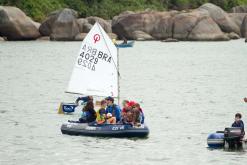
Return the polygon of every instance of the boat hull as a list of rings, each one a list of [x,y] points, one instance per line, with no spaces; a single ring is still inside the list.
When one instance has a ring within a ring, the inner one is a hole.
[[[134,43],[134,41],[130,41],[126,44],[121,43],[123,44],[117,44],[116,47],[119,48],[124,48],[133,47]]]
[[[224,133],[212,133],[211,135],[210,133],[207,139],[207,143],[209,148],[215,149],[219,148],[232,149],[246,149],[247,147],[247,139],[239,140],[240,141],[236,141],[226,140],[228,139],[224,137]]]
[[[143,125],[140,127],[132,127],[131,125],[115,124],[95,125],[90,125],[86,123],[71,123],[70,122],[62,124],[61,128],[61,132],[64,134],[72,135],[91,136],[111,137],[136,137],[143,138],[148,136],[149,132],[149,130],[147,126]]]

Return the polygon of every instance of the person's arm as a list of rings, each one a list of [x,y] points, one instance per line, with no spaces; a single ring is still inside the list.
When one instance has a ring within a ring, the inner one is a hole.
[[[85,97],[78,97],[75,102],[77,105],[79,101],[88,102],[89,101],[89,97],[87,96],[83,96]]]
[[[145,117],[143,112],[141,112],[141,124],[144,124]]]
[[[116,106],[116,112],[115,113],[117,114],[115,114],[117,121],[120,121],[121,119],[121,110],[119,106]]]
[[[244,129],[244,124],[242,120],[240,123],[240,126],[243,131]]]

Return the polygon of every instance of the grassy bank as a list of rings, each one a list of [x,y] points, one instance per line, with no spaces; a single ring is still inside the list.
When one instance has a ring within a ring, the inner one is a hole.
[[[175,9],[179,10],[191,8],[195,8],[207,2],[213,3],[221,7],[226,11],[230,10],[234,6],[247,4],[247,0],[0,0],[0,5],[5,5],[16,6],[25,12],[28,16],[32,17],[35,21],[41,21],[52,11],[66,7],[71,8],[77,11],[80,17],[97,16],[101,17],[105,19],[110,19],[114,16],[122,12],[127,10],[136,11],[141,11],[147,9],[147,8],[155,10],[164,10]]]

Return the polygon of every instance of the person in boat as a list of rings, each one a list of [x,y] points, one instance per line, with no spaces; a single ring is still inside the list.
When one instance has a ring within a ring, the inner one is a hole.
[[[78,97],[75,102],[78,106],[80,100],[81,102],[82,100],[82,104],[85,103],[90,102],[88,101],[93,101],[93,96],[85,96],[83,97]]]
[[[141,113],[139,109],[135,106],[131,109],[133,109],[133,124],[136,126],[140,126],[141,124]]]
[[[126,107],[124,115],[121,121],[123,124],[127,124],[134,125],[134,115],[133,108],[131,106],[127,106],[129,107]]]
[[[134,109],[133,109],[135,104],[137,103],[133,101],[128,101],[124,108],[123,107],[122,119],[122,123],[125,124],[129,124],[134,125],[135,121],[135,114]]]
[[[134,109],[135,111],[139,111],[139,116],[139,120],[141,124],[144,124],[145,117],[143,112],[142,108],[141,108],[139,103],[137,103],[134,105]],[[137,113],[138,113],[138,112],[137,112]]]
[[[116,117],[113,117],[111,113],[107,113],[106,116],[107,120],[107,124],[116,124]]]
[[[113,44],[116,45],[117,45],[117,43],[116,39],[112,39]]]
[[[127,44],[128,42],[126,38],[124,37],[123,36],[123,40],[122,44]]]
[[[102,124],[106,123],[106,110],[107,104],[106,100],[102,100],[101,102],[101,106],[99,110],[97,112],[97,119],[96,117],[97,124]]]
[[[235,120],[233,124],[232,123],[232,127],[237,127],[241,128],[242,136],[246,135],[245,134],[244,128],[244,124],[242,120],[241,121],[242,115],[240,113],[236,113],[235,116]]]
[[[94,122],[96,119],[96,115],[97,117],[95,110],[94,111],[94,106],[93,101],[88,101],[86,105],[82,110],[82,115],[80,119],[79,120],[80,123],[85,123]]]
[[[105,98],[105,99],[107,103],[106,114],[109,113],[111,113],[113,117],[117,118],[116,119],[116,122],[119,122],[121,119],[121,110],[119,106],[115,104],[114,103],[114,98],[109,96],[110,97]]]
[[[126,115],[126,110],[128,107],[129,101],[127,100],[123,100],[122,105],[123,109],[122,107],[121,115],[122,117]]]

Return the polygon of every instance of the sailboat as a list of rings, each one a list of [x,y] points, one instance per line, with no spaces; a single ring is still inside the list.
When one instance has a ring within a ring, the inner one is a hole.
[[[92,28],[83,41],[77,58],[74,67],[68,86],[67,93],[105,97],[109,96],[114,97],[119,99],[120,94],[119,81],[119,71],[118,50],[109,37],[97,21]],[[71,122],[67,122],[61,125],[61,132],[64,134],[75,135],[94,136],[127,137],[146,137],[149,133],[148,127],[144,124],[140,126],[134,126],[127,124],[106,124],[86,123]]]

